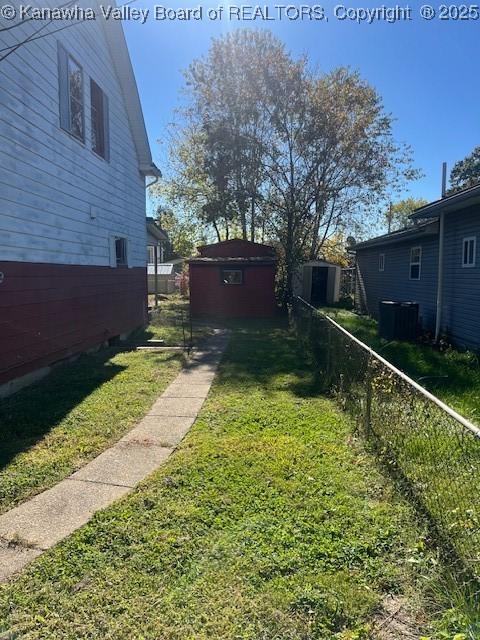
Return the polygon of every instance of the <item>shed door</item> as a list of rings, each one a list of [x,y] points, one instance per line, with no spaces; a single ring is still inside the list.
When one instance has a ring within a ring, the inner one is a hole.
[[[312,274],[311,297],[311,304],[315,306],[321,305],[326,303],[327,297],[328,268],[329,267],[312,267]]]

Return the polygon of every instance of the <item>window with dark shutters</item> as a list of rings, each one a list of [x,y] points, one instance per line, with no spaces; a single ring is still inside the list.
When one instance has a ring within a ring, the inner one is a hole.
[[[90,84],[91,108],[91,124],[92,146],[93,151],[98,155],[107,160],[109,159],[108,130],[108,100],[106,95],[92,78]]]

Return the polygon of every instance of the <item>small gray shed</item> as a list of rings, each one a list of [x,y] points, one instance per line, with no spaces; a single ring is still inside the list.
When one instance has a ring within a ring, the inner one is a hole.
[[[294,280],[294,294],[300,296],[305,300],[315,306],[320,306],[324,304],[333,304],[339,301],[340,291],[341,265],[321,260],[315,260],[306,262],[299,266],[296,272]]]

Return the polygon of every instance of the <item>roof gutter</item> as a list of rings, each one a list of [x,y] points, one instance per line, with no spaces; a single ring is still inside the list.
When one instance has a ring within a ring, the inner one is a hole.
[[[441,208],[439,219],[439,251],[438,260],[437,283],[436,315],[435,336],[435,342],[438,343],[440,335],[442,318],[443,296],[444,257],[444,236],[445,210]],[[441,201],[446,198],[447,165],[445,161],[442,166],[442,184]]]
[[[440,336],[442,319],[443,297],[444,262],[444,235],[445,213],[443,210],[440,214],[439,223],[439,242],[437,287],[436,306],[435,340],[436,344],[439,340]]]
[[[141,165],[139,168],[141,175],[145,177],[151,176],[155,178],[153,181],[147,184],[145,188],[147,189],[153,186],[158,182],[161,177],[162,179],[162,172],[158,168],[153,162],[148,165]]]

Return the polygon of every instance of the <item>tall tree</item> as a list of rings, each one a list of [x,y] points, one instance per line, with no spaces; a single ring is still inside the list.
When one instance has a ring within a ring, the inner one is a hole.
[[[450,174],[450,186],[449,193],[454,193],[466,188],[474,186],[480,183],[480,146],[476,146],[471,154],[467,156],[462,160],[455,163]]]
[[[202,241],[202,237],[198,232],[198,225],[194,222],[176,215],[172,209],[159,205],[155,215],[155,219],[158,224],[168,235],[173,253],[183,257],[189,257],[194,255],[196,245]]]
[[[391,204],[385,212],[385,219],[387,224],[388,232],[393,231],[410,226],[413,224],[409,217],[416,209],[428,204],[428,200],[421,198],[416,198],[410,197]]]
[[[281,245],[284,302],[292,297],[294,271],[301,259],[318,257],[326,240],[349,224],[355,224],[404,180],[416,177],[411,165],[409,149],[395,143],[392,133],[392,117],[384,111],[379,95],[354,72],[342,68],[325,75],[310,73],[307,58],[293,59],[282,43],[269,32],[238,30],[214,41],[206,57],[192,63],[186,74],[189,102],[183,113],[188,125],[180,147],[180,171],[177,175],[177,193],[201,192],[204,200],[201,219],[214,225],[218,234],[218,220],[223,217],[224,235],[228,235],[232,227],[239,229],[244,238],[257,239],[267,237]]]

